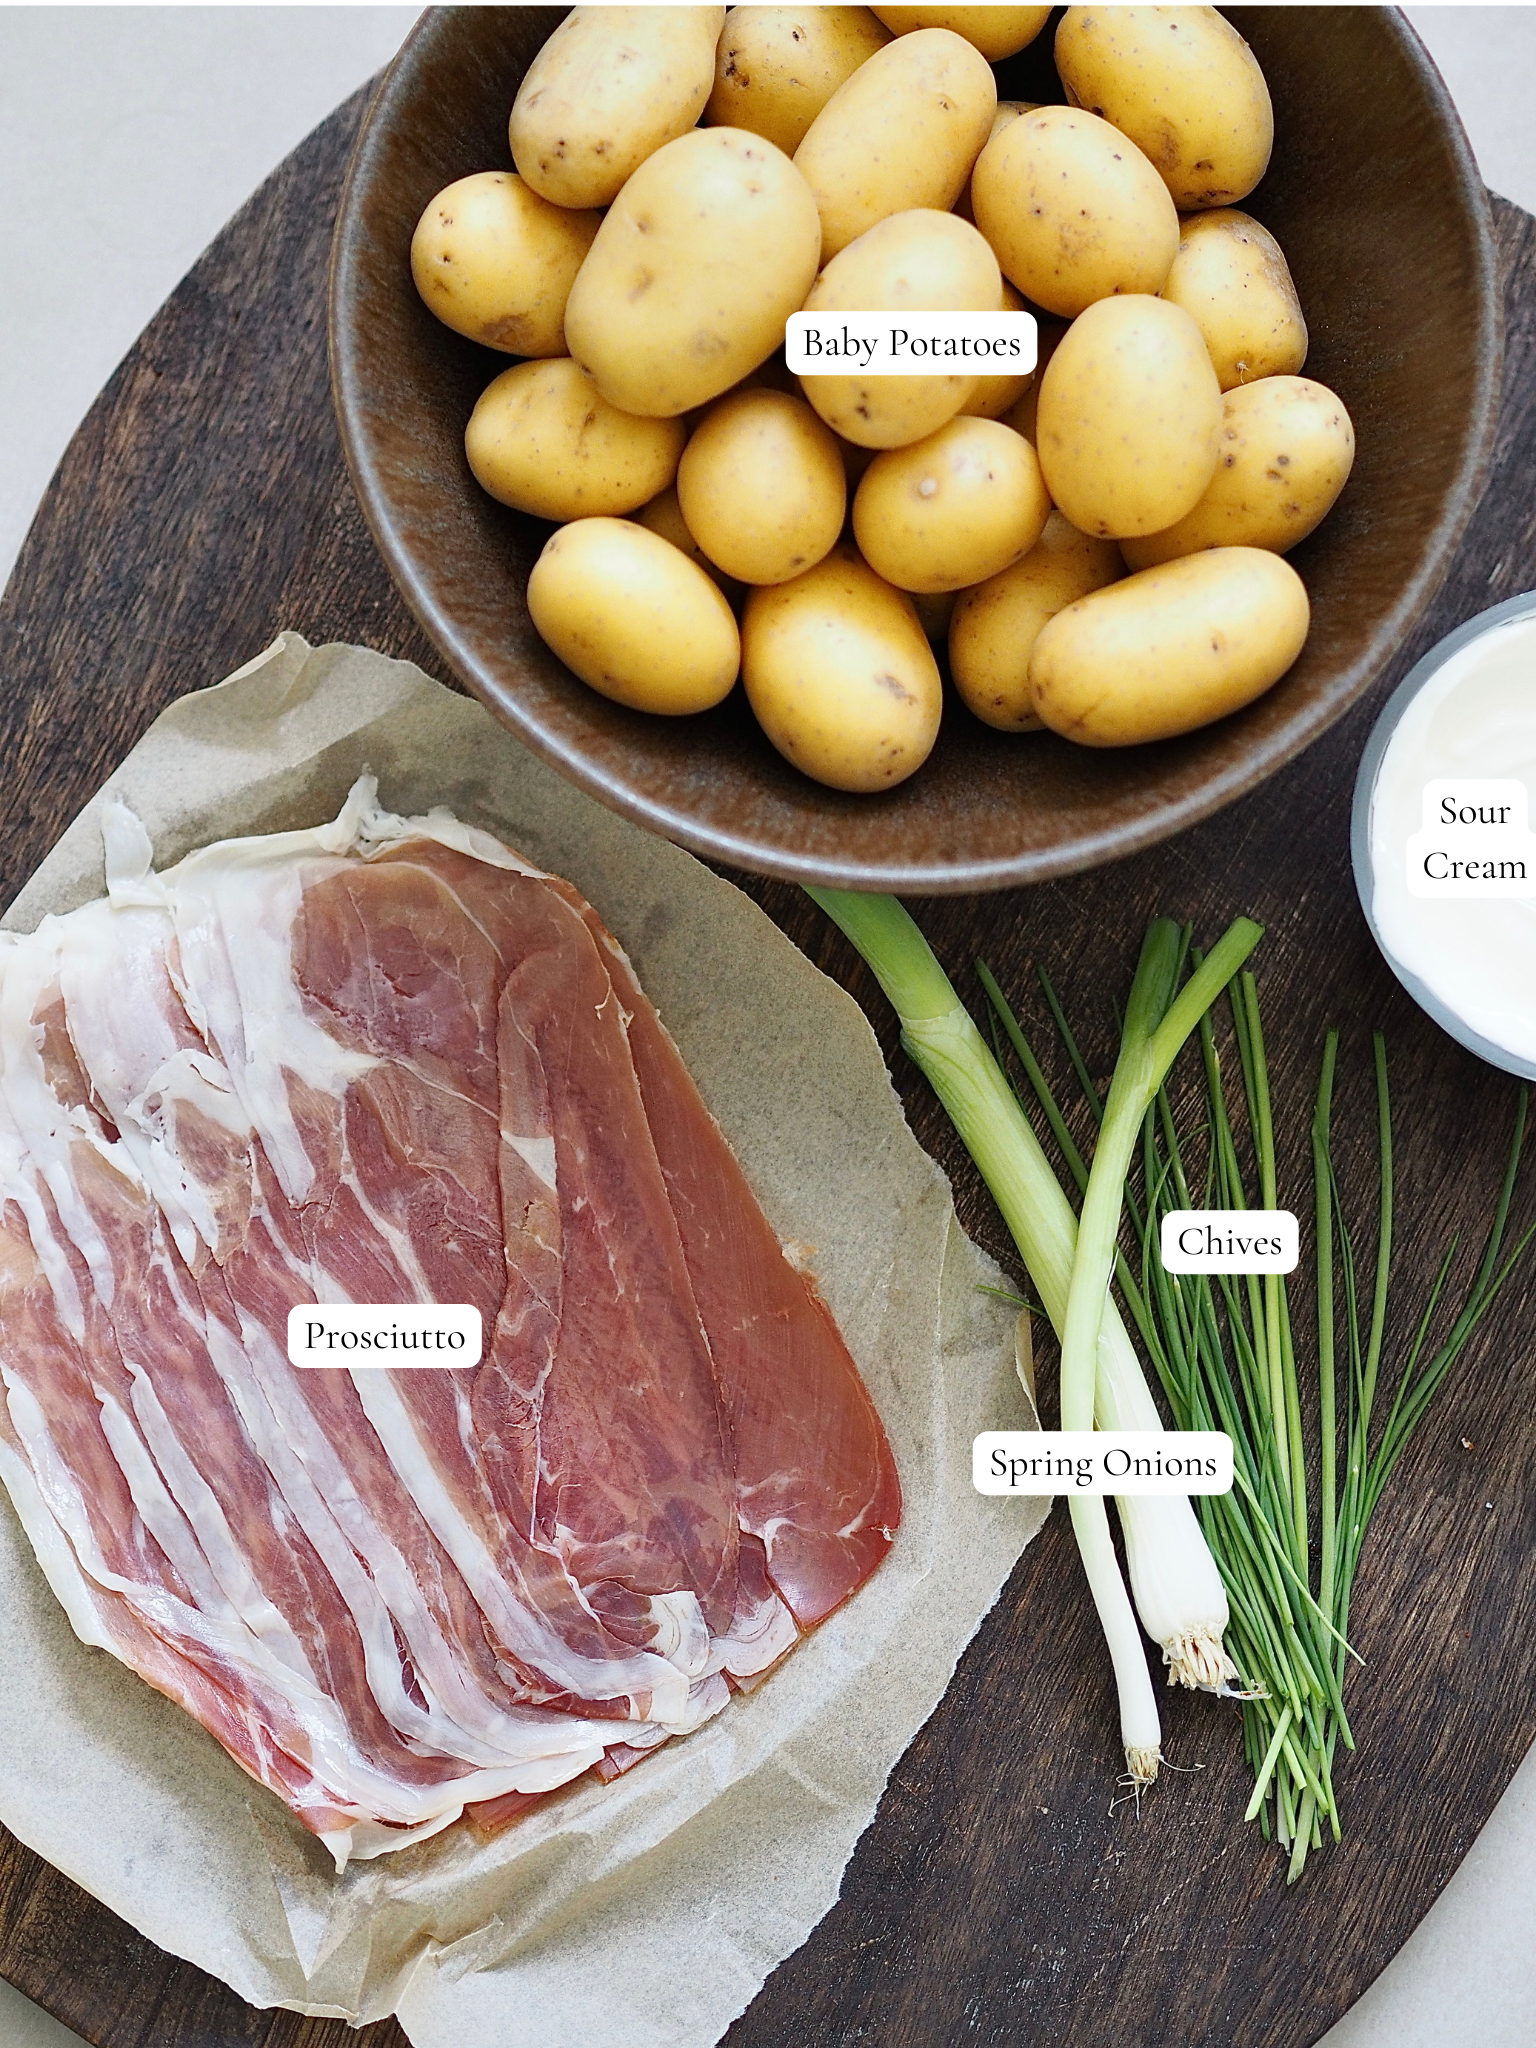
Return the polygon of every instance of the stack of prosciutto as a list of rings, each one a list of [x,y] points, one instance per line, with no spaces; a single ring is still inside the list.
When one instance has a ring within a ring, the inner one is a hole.
[[[211,845],[156,876],[143,830],[121,805],[106,811],[108,896],[0,944],[0,1475],[72,1626],[181,1704],[344,1861],[385,1852],[469,1816],[492,1825],[588,1770],[610,1776],[718,1712],[859,1586],[890,1548],[901,1496],[883,1427],[832,1320],[784,1252],[616,943],[578,893],[442,811],[408,821],[381,812],[365,778],[332,826]],[[484,1319],[485,1357],[473,1369],[293,1368],[286,1353],[289,1309],[313,1303],[471,1303]]]

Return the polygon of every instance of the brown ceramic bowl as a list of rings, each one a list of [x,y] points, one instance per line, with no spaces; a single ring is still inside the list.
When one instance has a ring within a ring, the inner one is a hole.
[[[474,170],[509,166],[506,120],[522,71],[564,10],[472,7],[426,14],[386,75],[359,137],[336,225],[330,311],[333,386],[351,476],[381,551],[407,601],[458,677],[529,745],[601,801],[699,853],[755,871],[826,884],[921,893],[981,891],[1076,872],[1163,840],[1229,803],[1302,751],[1373,683],[1441,582],[1476,500],[1495,426],[1501,353],[1500,312],[1487,199],[1454,109],[1422,47],[1397,11],[1372,7],[1233,9],[1262,65],[1276,105],[1274,166],[1246,206],[1275,231],[1289,257],[1313,339],[1306,370],[1342,395],[1358,429],[1357,467],[1333,516],[1291,556],[1312,594],[1313,630],[1297,665],[1249,709],[1181,740],[1106,753],[1045,735],[1006,737],[981,726],[951,694],[934,756],[908,783],[879,797],[848,796],[810,783],[781,760],[758,730],[739,689],[716,711],[680,720],[649,717],[606,702],[571,675],[535,635],[524,600],[528,574],[551,528],[492,502],[471,480],[462,433],[478,393],[508,362],[442,327],[413,291],[407,253],[417,217],[440,187]],[[1004,96],[1058,99],[1047,34],[1002,71]]]

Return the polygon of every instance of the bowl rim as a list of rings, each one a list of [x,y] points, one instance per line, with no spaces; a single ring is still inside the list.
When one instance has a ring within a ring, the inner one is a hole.
[[[1350,826],[1351,862],[1357,894],[1371,936],[1387,966],[1418,1007],[1455,1041],[1493,1067],[1528,1081],[1536,1081],[1536,1059],[1524,1059],[1478,1033],[1417,975],[1398,961],[1382,936],[1374,914],[1375,863],[1372,854],[1372,816],[1380,769],[1391,741],[1411,703],[1448,661],[1465,647],[1511,623],[1536,618],[1536,589],[1502,601],[1459,625],[1424,654],[1383,705],[1363,751],[1355,781]]]
[[[367,526],[397,588],[423,631],[459,681],[529,748],[597,801],[701,857],[761,875],[803,884],[914,895],[977,894],[1062,878],[1125,859],[1183,833],[1254,789],[1304,752],[1364,696],[1444,581],[1489,472],[1499,420],[1504,344],[1503,308],[1489,194],[1450,94],[1419,36],[1399,7],[1362,9],[1381,18],[1438,114],[1454,166],[1453,188],[1472,232],[1471,267],[1479,316],[1474,336],[1473,426],[1414,573],[1374,632],[1372,644],[1322,692],[1242,754],[1206,775],[1195,788],[1151,799],[1133,818],[1080,828],[1049,845],[956,862],[877,860],[800,853],[792,844],[763,842],[722,822],[700,822],[691,812],[593,766],[578,740],[523,714],[519,702],[483,690],[472,661],[458,653],[457,631],[396,528],[374,456],[360,428],[360,372],[348,318],[357,289],[356,255],[362,235],[358,190],[379,146],[380,127],[423,42],[442,33],[446,22],[469,9],[437,6],[424,11],[381,76],[360,124],[343,180],[332,239],[327,298],[327,340],[333,407],[349,475]]]

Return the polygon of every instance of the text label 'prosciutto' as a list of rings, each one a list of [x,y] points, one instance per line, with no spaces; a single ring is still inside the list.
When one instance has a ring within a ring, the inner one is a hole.
[[[288,1311],[287,1346],[289,1361],[297,1367],[336,1368],[372,1365],[394,1369],[468,1367],[479,1363],[483,1345],[482,1318],[476,1306],[461,1304],[374,1305],[370,1304],[301,1304]]]

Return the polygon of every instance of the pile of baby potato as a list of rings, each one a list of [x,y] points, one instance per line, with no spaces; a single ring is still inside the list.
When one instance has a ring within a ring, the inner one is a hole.
[[[1283,555],[1322,520],[1346,482],[1355,446],[1345,406],[1301,371],[1308,335],[1284,254],[1266,229],[1235,206],[1264,175],[1274,134],[1269,93],[1249,46],[1212,7],[1068,7],[1054,41],[1067,106],[998,102],[993,66],[1041,33],[1045,7],[576,7],[533,59],[510,114],[514,166],[462,178],[429,203],[412,242],[413,277],[428,307],[462,335],[520,358],[483,392],[465,433],[472,474],[501,502],[557,524],[529,579],[528,609],[544,641],[594,690],[641,710],[682,715],[717,705],[740,678],[773,746],[812,778],[846,791],[879,792],[912,775],[935,745],[945,693],[932,642],[946,640],[953,685],[975,716],[1006,734],[1046,728],[1090,746],[1119,746],[1182,734],[1249,703],[1291,667],[1309,629],[1306,591]],[[1034,311],[1041,323],[1036,375],[791,376],[781,354],[787,317],[799,311]]]

